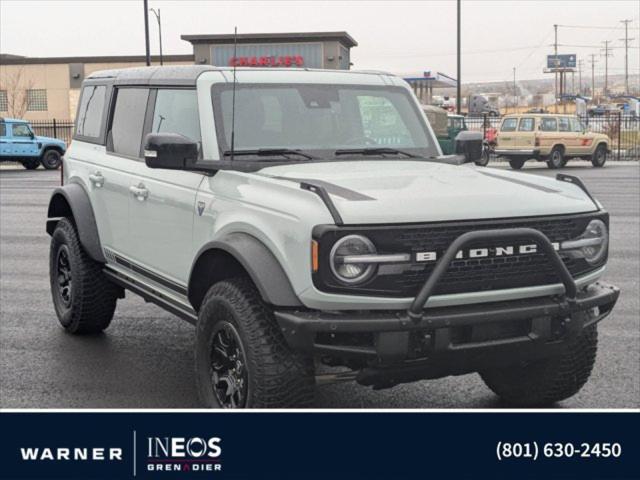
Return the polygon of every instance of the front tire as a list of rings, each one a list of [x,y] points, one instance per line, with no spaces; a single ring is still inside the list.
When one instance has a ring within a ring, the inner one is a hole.
[[[563,168],[566,164],[566,160],[564,156],[562,148],[556,147],[551,151],[547,160],[547,164],[548,168],[552,169],[556,169]]]
[[[490,160],[490,153],[489,148],[483,148],[481,155],[481,157],[477,160],[475,162],[476,165],[484,167],[487,166]]]
[[[69,219],[63,218],[58,223],[52,235],[50,251],[50,283],[54,307],[60,323],[67,332],[74,334],[97,333],[107,328],[112,320],[117,300],[121,290],[107,279],[102,270],[102,265],[90,258],[81,245],[75,227]]]
[[[247,278],[236,278],[217,283],[210,288],[204,299],[199,312],[196,335],[196,350],[195,355],[197,388],[203,406],[217,408],[274,408],[310,406],[314,402],[315,384],[313,360],[290,349],[277,325],[271,309],[264,303],[254,285]]]
[[[25,169],[29,170],[33,170],[37,169],[40,163],[41,162],[37,159],[25,159],[27,160],[22,160],[21,162]]]
[[[480,372],[482,379],[489,388],[506,402],[515,406],[526,407],[547,406],[575,395],[582,388],[589,378],[595,362],[597,349],[597,325],[586,329],[574,339],[568,342],[567,348],[564,354],[522,366],[496,368]]]
[[[607,146],[603,144],[597,145],[597,147],[592,156],[591,161],[593,167],[600,168],[604,166],[606,162],[607,158]]]
[[[515,170],[520,170],[523,166],[525,162],[524,160],[516,158],[514,160],[513,158],[508,160],[511,168]]]
[[[61,154],[56,150],[46,150],[43,155],[41,162],[45,169],[52,170],[58,169],[61,163],[62,159]]]

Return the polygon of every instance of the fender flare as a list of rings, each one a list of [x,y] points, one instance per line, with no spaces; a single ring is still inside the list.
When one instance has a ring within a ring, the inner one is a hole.
[[[71,216],[76,225],[80,242],[91,258],[102,263],[107,263],[103,253],[94,214],[88,194],[80,184],[74,183],[56,188],[53,192],[49,202],[47,218],[46,230],[49,235],[52,235],[59,220],[63,217]]]
[[[268,247],[257,238],[249,234],[237,232],[228,234],[219,240],[208,242],[199,250],[192,265],[189,276],[188,299],[197,311],[201,300],[202,292],[197,292],[194,284],[200,274],[199,267],[199,261],[208,253],[219,253],[223,252],[233,257],[248,274],[264,300],[268,303],[273,305],[291,307],[301,307],[302,305],[295,292],[288,277],[280,263]]]

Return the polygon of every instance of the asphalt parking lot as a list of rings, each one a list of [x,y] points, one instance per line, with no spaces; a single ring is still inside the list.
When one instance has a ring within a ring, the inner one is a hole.
[[[188,324],[131,294],[119,302],[113,323],[103,335],[77,338],[67,334],[58,326],[49,294],[48,267],[49,238],[44,230],[47,204],[51,190],[59,183],[59,172],[26,170],[4,166],[0,171],[0,408],[190,408],[198,406],[194,385],[193,358],[194,328]],[[578,395],[557,405],[564,408],[640,408],[640,180],[638,163],[610,164],[602,169],[594,169],[586,164],[571,165],[563,170],[582,179],[611,214],[611,242],[609,268],[604,280],[620,286],[622,293],[614,313],[601,324],[599,350],[595,369],[589,382]],[[502,406],[476,374],[398,386],[390,390],[374,391],[352,383],[318,387],[317,408],[493,408]],[[527,174],[556,175],[541,164],[523,169]]]

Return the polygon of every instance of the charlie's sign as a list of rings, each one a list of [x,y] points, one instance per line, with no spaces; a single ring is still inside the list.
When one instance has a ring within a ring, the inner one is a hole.
[[[229,61],[229,66],[244,67],[300,67],[304,66],[304,58],[300,55],[286,55],[282,56],[243,56],[231,57]]]

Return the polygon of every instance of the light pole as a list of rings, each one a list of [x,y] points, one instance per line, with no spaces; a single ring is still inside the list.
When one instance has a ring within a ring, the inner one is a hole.
[[[150,67],[150,51],[149,36],[148,13],[148,0],[143,0],[144,12],[144,18],[145,36],[146,58],[146,65]]]
[[[162,37],[161,30],[161,20],[160,9],[157,10],[157,12],[154,8],[150,8],[152,9],[148,9],[155,15],[158,25],[159,37],[159,44],[160,62],[161,67],[163,64]]]
[[[461,0],[457,0],[457,75],[456,98],[456,113],[459,115],[461,112],[461,105],[462,101],[461,96]]]

